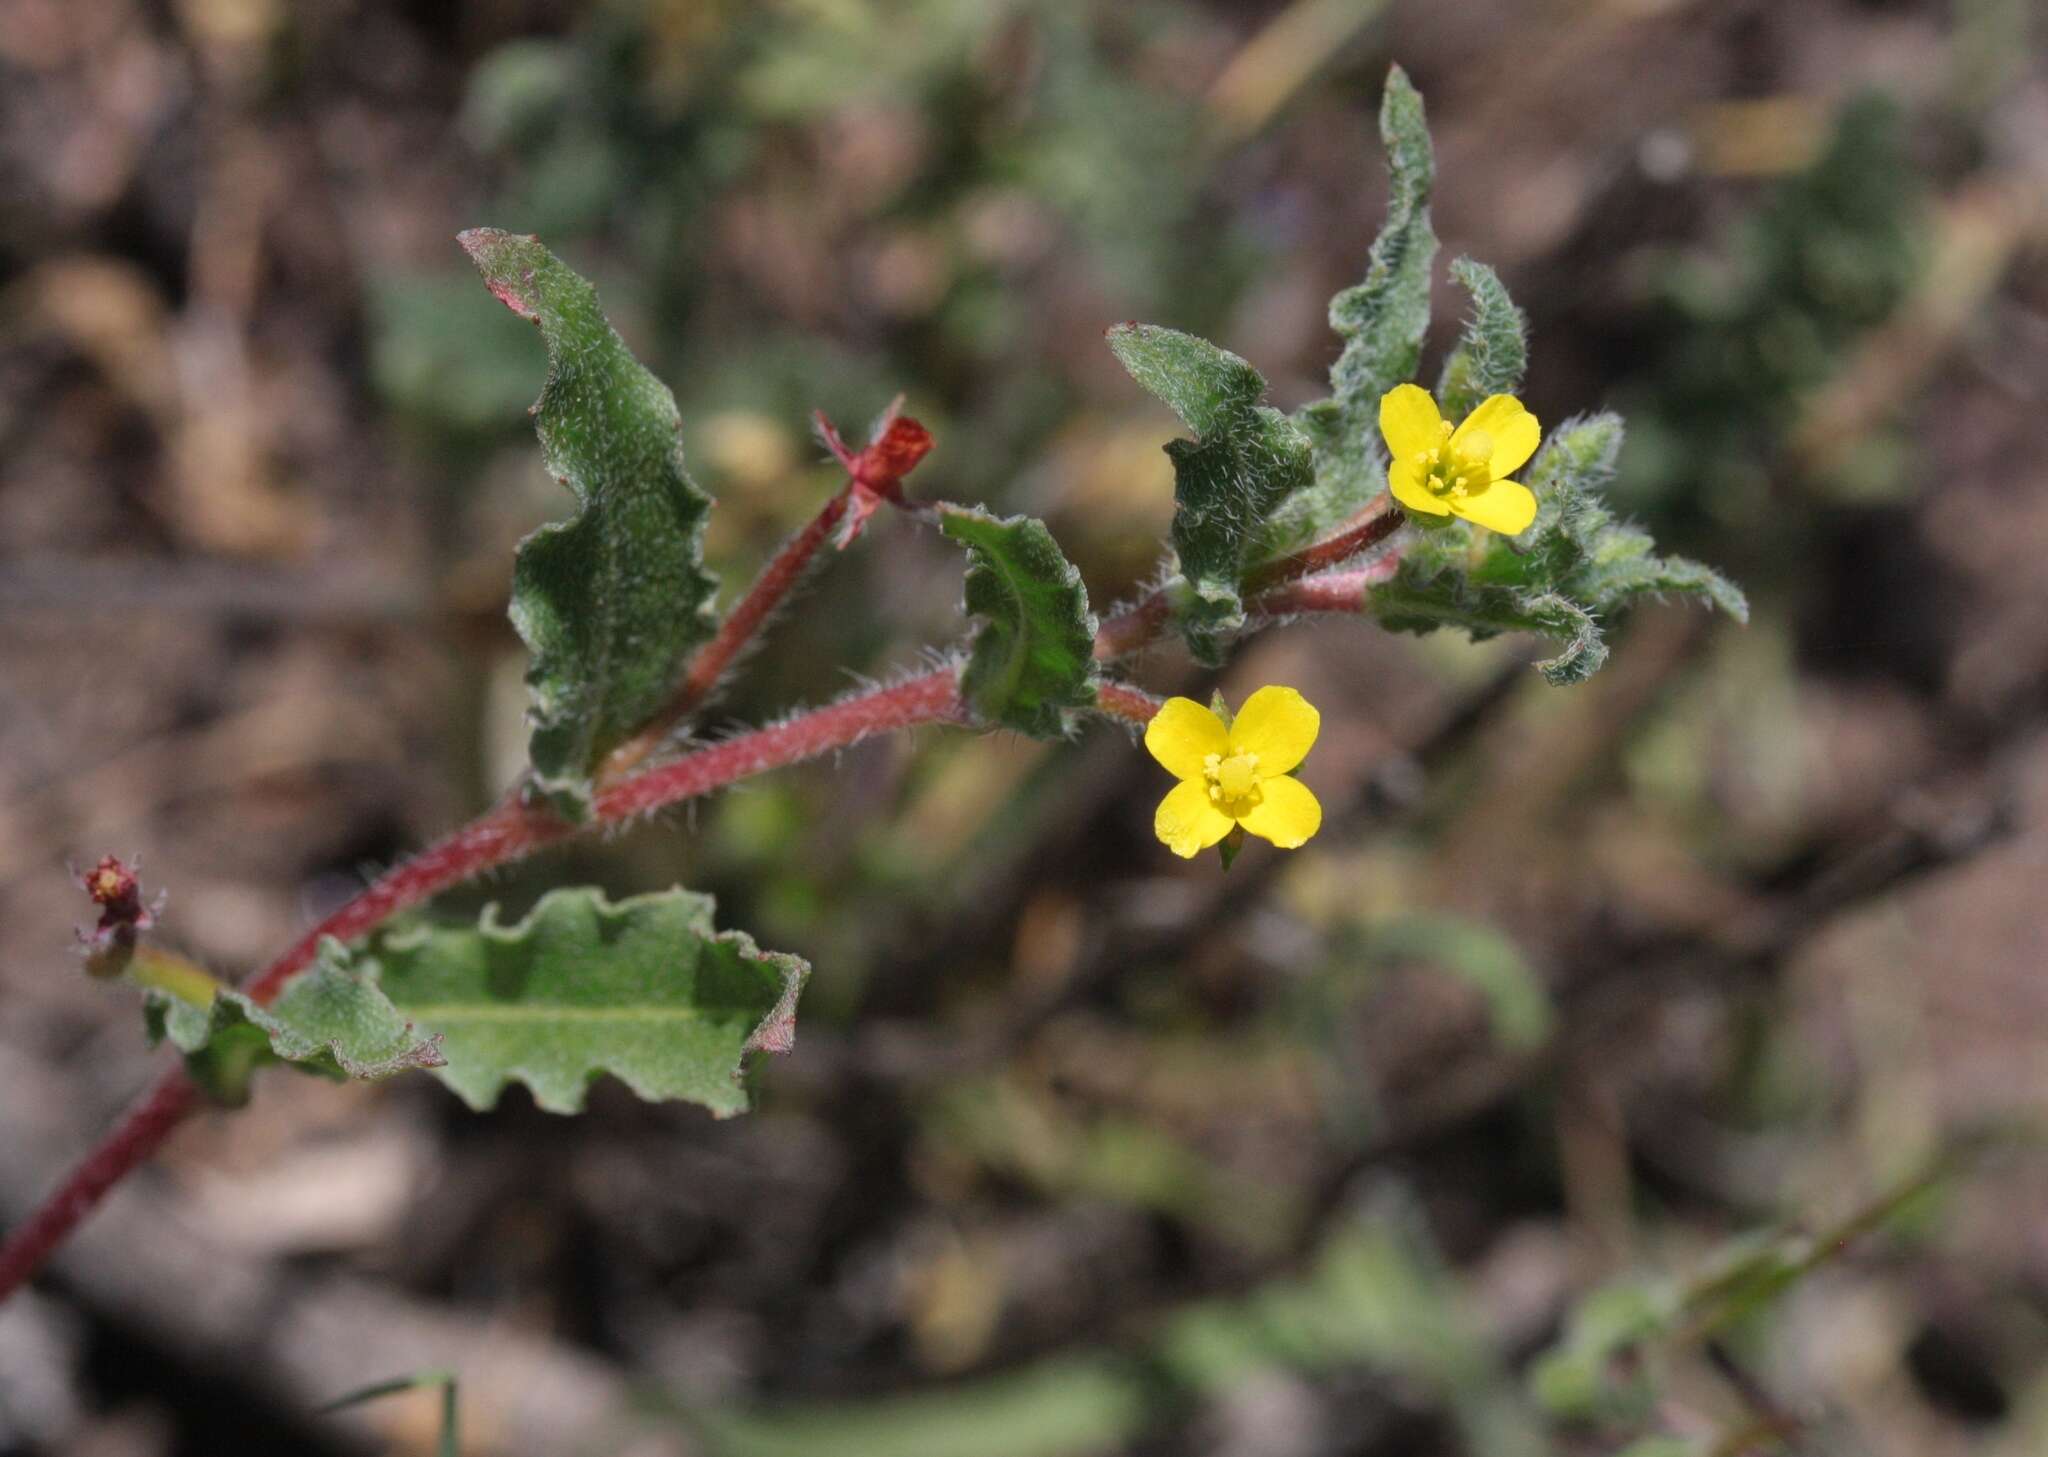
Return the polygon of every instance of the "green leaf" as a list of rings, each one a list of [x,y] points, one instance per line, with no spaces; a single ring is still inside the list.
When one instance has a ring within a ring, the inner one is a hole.
[[[1513,941],[1493,927],[1463,917],[1416,912],[1372,926],[1365,936],[1362,949],[1374,961],[1423,961],[1462,977],[1485,998],[1493,1031],[1504,1046],[1516,1051],[1534,1051],[1550,1038],[1555,1015],[1547,987]]]
[[[1473,310],[1457,345],[1445,362],[1435,394],[1445,419],[1458,422],[1489,395],[1518,392],[1527,364],[1526,320],[1491,267],[1462,257],[1451,264],[1451,275],[1473,298]]]
[[[1088,1347],[1000,1372],[877,1397],[692,1414],[709,1450],[719,1457],[1063,1457],[1170,1446],[1146,1437],[1181,1430],[1180,1418],[1201,1399],[1219,1400],[1284,1371],[1314,1377],[1345,1370],[1370,1370],[1447,1409],[1458,1428],[1454,1450],[1492,1457],[1531,1457],[1550,1450],[1466,1305],[1453,1273],[1406,1201],[1380,1196],[1365,1213],[1340,1225],[1305,1268],[1264,1282],[1242,1295],[1204,1299],[1164,1312],[1137,1336],[1120,1344]]]
[[[1067,559],[1042,521],[1026,517],[999,518],[975,508],[943,507],[941,530],[968,548],[972,558],[965,582],[965,609],[984,620],[960,676],[961,695],[981,718],[1036,737],[1059,737],[1067,731],[1069,711],[1094,702],[1096,675],[1093,647],[1096,625],[1079,572]]]
[[[1632,1366],[1621,1357],[1667,1334],[1680,1312],[1678,1294],[1670,1281],[1658,1279],[1621,1279],[1590,1292],[1572,1310],[1560,1341],[1531,1364],[1528,1381],[1536,1402],[1556,1416],[1575,1419],[1639,1420],[1647,1415],[1655,1399],[1658,1381],[1646,1362]]]
[[[1421,98],[1400,67],[1392,67],[1383,96],[1378,128],[1388,157],[1390,179],[1387,215],[1369,251],[1365,280],[1333,297],[1328,318],[1345,345],[1331,372],[1332,397],[1304,407],[1295,417],[1314,445],[1314,482],[1284,506],[1262,537],[1255,559],[1281,555],[1312,542],[1356,515],[1385,489],[1385,458],[1377,423],[1380,398],[1395,386],[1415,378],[1430,317],[1431,272],[1437,248],[1428,206],[1436,172]]]
[[[579,818],[587,809],[591,773],[602,757],[661,710],[690,652],[712,633],[715,580],[702,566],[701,538],[711,503],[684,468],[676,406],[668,389],[638,363],[605,319],[595,289],[530,237],[477,228],[459,237],[494,294],[517,314],[538,324],[549,358],[549,375],[533,411],[547,469],[577,497],[578,515],[537,529],[519,546],[509,615],[534,657],[527,679],[533,698],[530,750],[535,782],[563,812]]]
[[[793,1041],[796,1000],[809,969],[799,957],[761,952],[743,933],[714,931],[711,898],[679,889],[609,903],[594,887],[552,890],[522,922],[501,926],[490,907],[476,925],[421,924],[383,933],[359,957],[360,966],[403,1013],[438,1036],[446,1062],[436,1075],[474,1109],[489,1109],[510,1081],[524,1082],[544,1110],[580,1111],[588,1085],[604,1072],[617,1076],[643,1099],[692,1101],[722,1116],[744,1111],[748,1100],[740,1079],[744,1055],[752,1050],[786,1051]]]
[[[1560,594],[1473,585],[1464,573],[1451,569],[1429,577],[1404,560],[1394,579],[1372,589],[1371,610],[1387,630],[1426,633],[1447,625],[1464,628],[1475,642],[1507,632],[1528,631],[1546,635],[1563,643],[1560,653],[1536,665],[1550,683],[1563,687],[1583,681],[1604,665],[1609,653],[1598,623],[1583,608]]]
[[[1330,305],[1330,325],[1346,342],[1331,376],[1334,399],[1352,420],[1376,422],[1379,398],[1397,384],[1414,379],[1430,317],[1430,279],[1437,243],[1428,212],[1434,178],[1434,158],[1421,97],[1399,66],[1390,68],[1380,114],[1380,134],[1389,158],[1390,192],[1386,221],[1370,250],[1365,280],[1335,296]]]
[[[1649,535],[1615,519],[1598,494],[1611,477],[1622,439],[1620,417],[1609,414],[1567,421],[1555,430],[1526,473],[1540,506],[1533,526],[1512,541],[1489,532],[1476,549],[1472,531],[1460,521],[1428,532],[1405,555],[1394,579],[1373,589],[1370,611],[1390,630],[1425,632],[1448,626],[1464,628],[1476,641],[1507,631],[1535,631],[1561,643],[1559,654],[1536,665],[1549,681],[1562,686],[1582,681],[1603,666],[1608,655],[1602,624],[1643,594],[1701,597],[1740,622],[1747,622],[1747,601],[1733,584],[1697,562],[1656,556]]]
[[[1177,619],[1196,657],[1213,664],[1220,656],[1219,637],[1244,625],[1240,588],[1248,548],[1280,503],[1312,482],[1313,467],[1309,438],[1280,412],[1259,403],[1266,381],[1248,362],[1195,336],[1152,325],[1122,324],[1108,331],[1109,345],[1134,379],[1168,405],[1196,434],[1196,440],[1174,440],[1165,447],[1176,472],[1176,508],[1171,530],[1181,578],[1173,595]]]
[[[1152,1415],[1146,1392],[1131,1367],[1091,1353],[1076,1358],[1054,1358],[958,1386],[815,1405],[784,1405],[756,1411],[711,1411],[697,1416],[711,1452],[718,1457],[963,1457],[1069,1457],[1117,1450],[1145,1429]]]
[[[208,1008],[151,989],[144,998],[145,1027],[151,1046],[167,1039],[185,1055],[188,1070],[213,1098],[231,1107],[247,1102],[251,1078],[258,1068],[282,1062],[324,1077],[374,1079],[414,1068],[436,1068],[443,1062],[438,1040],[415,1026],[368,979],[352,968],[339,942],[324,941],[313,967],[287,983],[277,999],[265,1008],[233,989],[221,990]]]

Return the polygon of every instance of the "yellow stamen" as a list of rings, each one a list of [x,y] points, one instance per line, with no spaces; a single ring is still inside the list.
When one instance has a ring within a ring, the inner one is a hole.
[[[1235,803],[1256,795],[1259,778],[1257,771],[1258,756],[1250,751],[1241,751],[1227,757],[1213,752],[1204,758],[1204,773],[1208,783],[1209,799],[1219,803]]]
[[[1443,428],[1446,443],[1417,454],[1418,474],[1425,488],[1436,495],[1463,498],[1486,488],[1492,480],[1490,463],[1494,448],[1493,438],[1483,430],[1472,430],[1454,446],[1447,443],[1451,431],[1447,421]]]

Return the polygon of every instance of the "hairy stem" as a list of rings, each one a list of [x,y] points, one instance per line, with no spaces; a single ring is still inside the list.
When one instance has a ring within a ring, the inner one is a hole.
[[[851,697],[783,722],[704,748],[624,780],[599,793],[590,825],[612,824],[856,742],[870,735],[923,723],[967,721],[949,667]],[[258,1002],[271,1002],[290,979],[312,962],[323,937],[354,940],[400,912],[485,871],[519,860],[582,829],[514,797],[398,866],[314,926],[249,982],[244,991]],[[154,1153],[197,1101],[197,1090],[180,1065],[171,1068],[33,1214],[0,1244],[0,1301],[24,1283],[115,1183]]]
[[[1311,613],[1354,614],[1364,612],[1371,586],[1392,578],[1399,562],[1390,558],[1355,569],[1322,575],[1271,587],[1249,600],[1248,613],[1255,618],[1271,620]]]
[[[1106,715],[1119,718],[1141,727],[1148,723],[1162,705],[1162,699],[1121,682],[1105,681],[1098,685],[1096,708]]]
[[[25,1282],[114,1184],[149,1157],[197,1102],[198,1090],[181,1065],[173,1067],[120,1121],[27,1220],[11,1232],[0,1250],[0,1301]]]
[[[1246,593],[1262,595],[1251,604],[1254,611],[1273,616],[1312,610],[1356,610],[1359,604],[1262,608],[1259,602],[1276,598],[1275,590],[1340,565],[1390,538],[1405,523],[1405,515],[1388,497],[1381,497],[1356,515],[1337,532],[1293,554],[1266,563],[1250,572],[1243,581]],[[1154,590],[1135,604],[1106,618],[1100,626],[1093,653],[1098,662],[1110,662],[1143,649],[1157,639],[1171,615],[1171,602],[1164,590]],[[1362,570],[1381,573],[1370,580],[1386,580],[1397,561],[1391,556]],[[1303,600],[1313,602],[1321,594],[1310,592]]]
[[[1163,630],[1170,615],[1170,603],[1164,591],[1154,591],[1133,606],[1111,615],[1101,622],[1092,653],[1098,662],[1112,661],[1138,651],[1153,642]]]
[[[600,791],[592,815],[597,824],[615,823],[835,749],[847,747],[871,735],[926,723],[967,722],[970,716],[958,698],[955,670],[949,666],[809,711],[776,724],[697,750]]]
[[[272,1001],[288,981],[312,962],[322,939],[353,940],[441,891],[593,827],[612,825],[857,742],[871,735],[924,724],[969,722],[950,666],[859,694],[617,779],[599,790],[589,824],[576,827],[516,795],[388,872],[310,929],[248,983],[244,991],[258,1002]],[[23,1284],[120,1179],[150,1157],[198,1102],[198,1091],[181,1066],[172,1066],[42,1204],[0,1244],[0,1302]],[[1248,605],[1265,617],[1360,609],[1367,586],[1391,573],[1391,561],[1269,587]],[[733,630],[724,659],[703,676],[707,690],[790,585],[838,515],[832,504],[776,558],[732,615],[735,620],[759,598],[762,603],[745,630]],[[1100,625],[1094,656],[1103,661],[1137,651],[1162,633],[1170,615],[1165,596],[1157,593]],[[1160,701],[1123,683],[1105,682],[1098,691],[1098,710],[1136,725],[1149,722]],[[1284,561],[1302,561],[1374,526],[1370,521]],[[723,630],[693,663],[690,676],[728,633]],[[1354,542],[1336,561],[1365,548]]]
[[[814,517],[776,553],[722,623],[713,638],[694,655],[667,706],[655,718],[608,755],[599,773],[600,783],[615,783],[657,752],[688,716],[704,703],[758,631],[804,575],[818,549],[845,513],[855,483],[850,479],[844,488],[829,499]]]
[[[1339,565],[1389,538],[1405,521],[1405,515],[1389,497],[1382,496],[1355,516],[1338,532],[1290,555],[1266,563],[1250,572],[1244,583],[1248,593],[1302,579]]]

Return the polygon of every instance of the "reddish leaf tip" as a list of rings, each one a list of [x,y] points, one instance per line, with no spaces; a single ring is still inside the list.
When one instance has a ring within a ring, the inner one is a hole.
[[[538,322],[538,304],[530,294],[534,272],[531,255],[519,256],[529,248],[539,249],[538,236],[516,234],[493,228],[475,228],[459,232],[457,240],[482,275],[490,292],[520,317]]]

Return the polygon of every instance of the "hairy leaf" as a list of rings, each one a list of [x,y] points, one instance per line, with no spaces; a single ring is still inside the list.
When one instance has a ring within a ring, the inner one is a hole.
[[[1597,622],[1580,606],[1558,593],[1472,585],[1465,574],[1452,570],[1426,577],[1406,560],[1393,580],[1373,588],[1371,609],[1387,630],[1425,633],[1447,625],[1463,628],[1477,642],[1512,630],[1546,634],[1564,645],[1558,655],[1536,665],[1549,681],[1562,687],[1582,681],[1603,666],[1609,653]]]
[[[1392,67],[1384,90],[1379,124],[1390,167],[1390,193],[1387,217],[1370,250],[1366,279],[1332,299],[1329,321],[1346,344],[1330,376],[1335,400],[1353,418],[1375,417],[1381,395],[1415,376],[1429,320],[1430,273],[1438,244],[1429,217],[1429,199],[1434,180],[1434,158],[1421,97],[1400,67]]]
[[[1220,653],[1219,635],[1241,627],[1245,618],[1239,592],[1248,548],[1276,507],[1313,480],[1310,440],[1280,412],[1259,403],[1266,381],[1248,362],[1200,338],[1153,325],[1123,324],[1109,330],[1109,345],[1134,379],[1168,405],[1196,434],[1196,440],[1172,440],[1166,448],[1176,471],[1176,509],[1171,530],[1182,584],[1175,595],[1176,615],[1192,650],[1205,661],[1215,662]]]
[[[1407,552],[1394,579],[1373,589],[1371,611],[1388,629],[1424,632],[1447,626],[1462,627],[1477,640],[1515,630],[1541,633],[1562,644],[1559,654],[1536,665],[1549,681],[1561,685],[1580,682],[1604,665],[1608,654],[1601,623],[1645,594],[1697,596],[1739,621],[1747,621],[1747,602],[1733,584],[1697,562],[1655,555],[1648,535],[1615,519],[1598,494],[1611,476],[1622,438],[1622,421],[1612,414],[1568,421],[1554,431],[1526,474],[1539,503],[1537,519],[1515,542],[1489,532],[1475,561],[1472,532],[1460,522],[1429,531]]]
[[[1473,308],[1457,346],[1445,361],[1436,393],[1444,418],[1458,422],[1489,395],[1518,392],[1527,363],[1526,321],[1493,268],[1464,257],[1451,264],[1451,276],[1472,296]]]
[[[144,1001],[145,1024],[151,1045],[167,1039],[185,1055],[188,1071],[216,1100],[234,1107],[247,1101],[250,1079],[257,1068],[282,1062],[325,1077],[373,1079],[414,1068],[434,1068],[443,1062],[438,1039],[420,1030],[371,982],[351,967],[341,944],[328,940],[311,968],[288,983],[271,1006],[260,1006],[238,991],[224,988],[207,1008],[151,990]]]
[[[1430,317],[1430,281],[1437,245],[1428,204],[1434,181],[1434,160],[1421,98],[1400,67],[1390,68],[1379,119],[1380,136],[1388,157],[1390,184],[1386,218],[1369,251],[1365,279],[1333,297],[1328,317],[1345,344],[1331,372],[1332,397],[1304,407],[1295,418],[1314,444],[1314,482],[1282,507],[1260,540],[1257,557],[1277,556],[1299,548],[1356,515],[1385,489],[1385,459],[1377,424],[1379,400],[1389,389],[1415,378]]]
[[[436,1075],[474,1109],[489,1109],[510,1081],[524,1082],[541,1108],[567,1114],[581,1110],[588,1086],[602,1073],[614,1074],[643,1099],[692,1101],[723,1117],[746,1110],[748,1099],[739,1077],[746,1052],[787,1050],[793,1043],[796,1001],[810,968],[796,956],[761,952],[744,933],[714,931],[712,899],[680,888],[611,903],[594,887],[552,890],[516,925],[499,925],[494,906],[474,925],[417,924],[380,934],[359,957],[359,966],[404,1014],[437,1034],[446,1062]]]
[[[563,812],[579,817],[587,807],[590,777],[600,758],[661,710],[689,653],[712,633],[715,580],[702,566],[701,538],[711,502],[684,470],[676,406],[668,389],[638,363],[604,317],[594,287],[559,261],[534,238],[481,228],[461,234],[461,241],[497,298],[541,329],[550,369],[534,413],[546,467],[576,495],[579,511],[571,519],[543,526],[521,543],[515,570],[510,617],[534,656],[527,679],[533,698],[530,754],[536,783]]]
[[[1056,737],[1066,733],[1068,712],[1094,702],[1096,674],[1092,648],[1096,627],[1079,571],[1069,562],[1042,521],[1026,517],[999,518],[977,509],[946,507],[941,522],[943,534],[967,547],[972,557],[965,584],[966,611],[984,619],[960,678],[962,696],[981,718],[1038,737]]]

